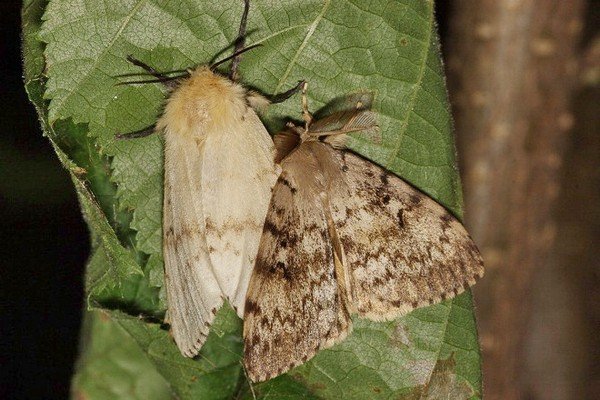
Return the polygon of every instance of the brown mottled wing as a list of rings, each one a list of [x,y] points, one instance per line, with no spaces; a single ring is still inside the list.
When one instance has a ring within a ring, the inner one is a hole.
[[[319,160],[333,157],[338,165],[325,171],[331,185],[329,192],[333,218],[345,255],[345,260],[350,276],[350,302],[353,306],[351,311],[373,320],[388,320],[407,313],[415,308],[432,304],[457,295],[483,275],[483,263],[479,252],[463,225],[439,204],[401,179],[369,161],[348,151],[336,150],[321,143]]]
[[[282,172],[275,186],[269,208],[253,274],[250,281],[244,317],[244,364],[252,381],[263,381],[281,374],[313,357],[318,349],[327,347],[346,336],[351,322],[346,308],[342,301],[341,289],[336,278],[336,263],[323,204],[322,176],[311,153],[302,145],[282,162]]]

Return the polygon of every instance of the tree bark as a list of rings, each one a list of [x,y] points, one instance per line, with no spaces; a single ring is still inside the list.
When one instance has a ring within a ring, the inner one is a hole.
[[[598,166],[598,152],[600,148],[600,117],[597,110],[600,99],[600,87],[594,87],[589,86],[578,91],[574,105],[575,124],[565,156],[561,192],[557,202],[557,231],[556,242],[546,267],[536,272],[531,293],[533,300],[526,340],[526,354],[527,368],[525,375],[530,399],[546,400],[600,399],[600,338],[597,334],[597,328],[600,324],[600,210],[600,170]],[[600,62],[595,69],[600,70]]]
[[[573,122],[570,106],[571,95],[576,87],[577,59],[577,46],[581,30],[584,0],[455,0],[452,4],[448,57],[449,80],[456,119],[457,139],[464,181],[467,226],[483,252],[487,275],[475,286],[483,361],[485,399],[521,399],[525,397],[526,386],[522,380],[524,365],[523,339],[527,324],[533,272],[546,267],[549,253],[555,239],[556,225],[553,212],[560,185],[560,168],[563,162],[563,149]]]

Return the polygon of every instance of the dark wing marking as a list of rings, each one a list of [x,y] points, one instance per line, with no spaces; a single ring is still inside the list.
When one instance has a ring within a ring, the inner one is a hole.
[[[302,145],[282,163],[283,172],[275,185],[253,274],[251,278],[245,309],[244,326],[244,364],[252,381],[263,381],[283,373],[313,357],[319,349],[330,346],[346,336],[351,324],[348,312],[342,301],[335,271],[335,260],[323,203],[322,176],[310,152]]]
[[[483,275],[483,264],[479,251],[461,223],[439,204],[401,179],[373,163],[353,153],[321,145],[323,152],[320,158],[333,157],[337,165],[334,171],[326,171],[330,184],[329,192],[333,218],[345,255],[345,260],[350,276],[350,301],[353,305],[352,311],[374,320],[388,320],[407,313],[415,308],[432,304],[457,295]]]

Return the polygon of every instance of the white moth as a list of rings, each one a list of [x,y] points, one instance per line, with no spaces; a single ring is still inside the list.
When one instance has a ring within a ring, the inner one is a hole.
[[[153,132],[164,133],[164,162],[163,247],[165,267],[165,283],[168,305],[166,321],[170,323],[172,335],[183,356],[193,357],[197,354],[205,341],[216,313],[226,298],[242,318],[246,293],[256,255],[272,188],[278,175],[274,162],[274,146],[269,134],[259,119],[255,110],[265,107],[270,101],[236,82],[236,72],[241,53],[251,48],[242,49],[249,3],[246,1],[235,52],[232,56],[210,66],[201,66],[175,77],[160,73],[130,56],[128,60],[144,69],[156,79],[129,83],[162,82],[173,88],[162,114],[155,127],[117,137],[124,138],[144,136]],[[233,58],[229,79],[214,72],[216,65]],[[278,96],[273,96],[272,101],[280,101],[292,95],[295,88]]]

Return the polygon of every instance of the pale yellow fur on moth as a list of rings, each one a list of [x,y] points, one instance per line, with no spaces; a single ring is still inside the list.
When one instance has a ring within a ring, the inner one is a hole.
[[[226,298],[242,318],[246,292],[256,255],[272,188],[278,175],[274,161],[274,148],[272,140],[255,111],[264,108],[271,102],[281,101],[293,94],[300,86],[268,99],[236,83],[237,69],[241,53],[251,48],[242,49],[249,3],[246,2],[234,55],[211,66],[201,66],[176,76],[160,73],[130,56],[129,61],[143,68],[156,79],[128,83],[162,82],[172,89],[162,115],[154,127],[116,137],[129,138],[145,136],[153,132],[164,133],[163,251],[165,266],[165,285],[168,305],[166,322],[170,323],[172,335],[182,354],[189,357],[195,356],[204,343],[216,313]],[[215,72],[216,66],[229,59],[233,60],[229,79]]]

